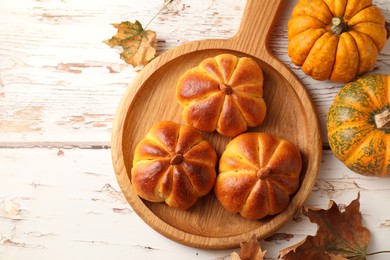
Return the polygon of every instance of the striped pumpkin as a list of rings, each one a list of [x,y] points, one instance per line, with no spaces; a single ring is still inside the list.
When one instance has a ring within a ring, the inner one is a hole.
[[[353,171],[364,175],[384,177],[390,177],[390,88],[390,75],[377,75],[366,76],[349,83],[342,88],[336,96],[329,110],[327,118],[328,138],[330,146],[335,156]]]

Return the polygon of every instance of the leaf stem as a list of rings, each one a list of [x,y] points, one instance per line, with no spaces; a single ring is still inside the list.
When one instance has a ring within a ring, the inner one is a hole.
[[[371,253],[368,253],[365,255],[369,256],[379,254],[386,253],[390,253],[390,250],[385,250],[383,251],[379,251]]]
[[[146,29],[149,25],[162,11],[167,8],[169,4],[173,2],[175,0],[170,0],[156,13],[146,25],[144,28],[145,31]]]

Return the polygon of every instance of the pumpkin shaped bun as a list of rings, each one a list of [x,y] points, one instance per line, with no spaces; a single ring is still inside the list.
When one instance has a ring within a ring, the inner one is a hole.
[[[376,62],[379,53],[383,48],[387,40],[387,32],[385,24],[385,17],[379,8],[372,4],[372,0],[300,0],[294,8],[288,24],[288,54],[295,65],[302,66],[303,72],[315,79],[320,80],[324,80],[329,79],[336,82],[348,82],[354,80],[356,76],[362,75],[370,70]]]
[[[328,112],[327,120],[328,138],[330,147],[337,158],[353,171],[367,176],[390,177],[390,75],[373,74],[362,77],[355,81],[347,84],[338,92]]]
[[[211,191],[215,183],[216,177],[216,172],[215,168],[217,160],[217,156],[213,147],[208,141],[204,140],[199,132],[191,126],[182,126],[170,121],[162,121],[151,128],[144,139],[141,140],[136,147],[131,172],[131,179],[132,185],[136,193],[141,197],[146,200],[154,202],[164,202],[171,207],[181,209],[187,209],[194,205],[198,199]]]
[[[299,178],[302,167],[302,161],[299,149],[293,143],[270,134],[253,132],[239,135],[229,143],[221,157],[219,164],[219,172],[214,190],[217,198],[226,210],[233,213],[238,213],[245,218],[250,219],[260,219],[269,215],[274,215],[282,211],[288,206],[290,199],[290,195],[294,193],[298,188],[299,184]]]
[[[176,88],[176,98],[180,105],[184,108],[182,114],[185,123],[190,125],[202,131],[211,132],[216,131],[225,136],[233,137],[241,133],[246,131],[248,127],[252,127],[260,125],[265,118],[266,112],[266,105],[263,98],[263,74],[261,69],[257,63],[252,59],[247,57],[239,57],[229,54],[221,54],[215,57],[203,60],[198,67],[193,68],[185,72],[178,81]]]

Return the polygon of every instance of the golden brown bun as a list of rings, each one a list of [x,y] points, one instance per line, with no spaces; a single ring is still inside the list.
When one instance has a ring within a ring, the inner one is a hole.
[[[131,172],[131,181],[134,189],[138,195],[146,200],[154,202],[165,202],[171,207],[182,209],[187,209],[196,203],[198,198],[207,194],[213,188],[216,178],[216,171],[215,169],[217,158],[216,152],[210,143],[204,139],[198,131],[190,126],[182,126],[170,121],[162,121],[152,127],[144,139],[140,141],[135,150],[133,165]]]
[[[219,172],[215,186],[215,193],[217,198],[226,210],[233,213],[239,212],[243,217],[250,219],[259,219],[269,215],[277,214],[287,207],[290,200],[289,196],[297,190],[299,185],[299,177],[302,166],[302,162],[300,153],[297,147],[292,143],[269,134],[263,133],[245,133],[233,139],[227,146],[219,162]]]
[[[216,130],[221,134],[226,136],[233,137],[246,131],[248,127],[258,126],[264,121],[266,113],[266,105],[263,98],[263,74],[261,69],[255,61],[249,58],[245,57],[240,58],[230,54],[222,54],[212,58],[208,58],[201,62],[199,66],[191,69],[182,75],[178,82],[176,89],[176,98],[180,104],[184,109],[182,115],[185,122],[202,131],[211,132]]]

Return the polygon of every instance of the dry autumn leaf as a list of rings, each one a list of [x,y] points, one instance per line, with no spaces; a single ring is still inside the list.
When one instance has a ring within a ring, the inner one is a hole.
[[[119,24],[112,24],[117,29],[117,33],[110,39],[103,41],[111,47],[117,46],[121,46],[123,50],[120,56],[125,62],[135,67],[142,65],[146,65],[149,61],[155,57],[156,52],[155,48],[156,40],[156,33],[151,30],[145,30],[139,21],[135,21],[135,23],[133,23],[126,21]]]
[[[266,251],[263,252],[260,247],[255,235],[254,235],[246,242],[244,242],[240,244],[240,255],[235,252],[231,253],[230,260],[263,260]]]
[[[285,260],[300,259],[315,259],[319,260],[326,259],[365,259],[367,253],[367,249],[370,239],[370,233],[368,229],[362,226],[362,217],[360,210],[359,194],[357,199],[353,200],[342,213],[334,201],[330,201],[328,210],[304,208],[303,211],[304,215],[308,216],[311,222],[318,224],[318,229],[315,236],[307,236],[305,240],[295,245],[280,252],[280,258]]]

